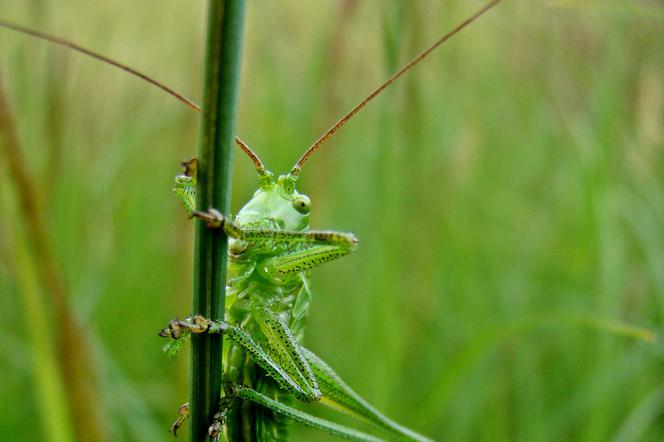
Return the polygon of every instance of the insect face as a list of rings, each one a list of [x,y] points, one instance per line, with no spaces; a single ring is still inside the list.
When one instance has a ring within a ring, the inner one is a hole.
[[[236,218],[236,223],[245,226],[252,226],[260,228],[271,228],[298,231],[306,230],[309,226],[310,199],[305,195],[298,193],[295,187],[296,178],[290,174],[281,176],[275,181],[271,178],[272,174],[266,171],[265,175],[261,177],[261,185],[250,200],[239,212]]]

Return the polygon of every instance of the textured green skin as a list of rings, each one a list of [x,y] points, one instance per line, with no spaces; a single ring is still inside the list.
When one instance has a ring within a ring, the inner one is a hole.
[[[287,273],[269,274],[263,270],[269,260],[307,247],[294,241],[275,240],[267,232],[254,240],[229,239],[229,261],[226,296],[226,320],[229,324],[240,326],[262,346],[266,347],[267,338],[256,319],[257,313],[262,309],[268,309],[282,318],[298,341],[302,340],[311,295],[308,289],[308,272],[296,268]],[[295,190],[295,177],[283,176],[275,183],[270,172],[264,172],[259,179],[259,188],[251,199],[238,213],[234,220],[234,225],[243,230],[259,230],[302,232],[309,230],[309,211],[297,210],[294,206],[295,202],[309,201]],[[230,412],[225,427],[229,440],[288,440],[288,418],[249,401],[239,402]],[[224,361],[225,381],[244,385],[284,404],[292,403],[294,396],[279,387],[275,380],[266,376],[264,371],[255,365],[243,347],[232,340],[224,349]],[[194,184],[188,176],[176,177],[176,191],[187,211],[193,213]]]
[[[295,190],[296,176],[284,175],[275,182],[270,172],[259,169],[259,189],[231,223],[213,209],[206,213],[194,211],[195,177],[177,176],[175,191],[189,213],[205,220],[210,228],[223,228],[229,237],[229,264],[226,293],[226,312],[224,321],[209,321],[202,318],[175,322],[176,341],[181,334],[177,329],[182,327],[193,332],[222,333],[228,338],[228,345],[224,347],[224,383],[234,391],[229,398],[239,398],[230,409],[223,407],[226,417],[223,428],[229,441],[270,441],[288,440],[288,422],[294,420],[344,438],[360,441],[376,441],[380,439],[365,433],[308,415],[290,407],[295,398],[304,402],[318,401],[327,406],[370,423],[396,440],[431,441],[384,416],[353,391],[324,361],[300,344],[311,298],[308,270],[348,254],[356,248],[357,240],[352,234],[328,231],[309,231],[309,199]],[[197,321],[202,321],[206,325],[201,328]]]
[[[283,318],[298,340],[302,339],[311,296],[304,288],[303,280],[308,280],[308,275],[296,273],[279,278],[270,278],[257,270],[257,266],[266,258],[278,256],[289,250],[292,245],[275,243],[271,241],[246,244],[241,244],[241,240],[230,239],[226,299],[226,320],[231,324],[240,325],[253,336],[265,339],[259,325],[254,321],[253,312],[257,307],[266,307]],[[237,226],[244,229],[259,228],[280,230],[303,231],[309,227],[309,216],[294,210],[292,200],[299,195],[296,191],[290,195],[280,186],[275,185],[270,188],[258,190],[253,197],[238,213],[234,221]],[[288,440],[288,418],[248,401],[243,401],[235,406],[226,422],[226,429],[229,440]],[[280,402],[290,404],[294,397],[280,388],[273,379],[264,376],[238,344],[231,342],[226,346],[224,359],[225,381],[232,381],[251,387],[263,394]],[[236,251],[246,245],[248,249],[240,256],[235,255]]]

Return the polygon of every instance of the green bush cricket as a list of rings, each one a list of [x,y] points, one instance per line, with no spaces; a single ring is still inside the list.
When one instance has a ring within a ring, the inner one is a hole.
[[[310,200],[296,190],[296,183],[303,166],[313,153],[362,108],[402,75],[426,57],[435,49],[501,0],[494,0],[467,19],[398,71],[343,117],[307,150],[288,173],[277,178],[266,169],[256,154],[238,138],[236,143],[251,159],[258,173],[258,190],[231,222],[213,208],[195,208],[195,160],[186,164],[186,173],[176,178],[175,191],[189,215],[203,219],[210,228],[223,229],[230,238],[226,321],[214,321],[198,316],[172,321],[160,334],[175,339],[169,348],[176,351],[191,333],[223,333],[229,342],[224,351],[224,371],[225,393],[221,408],[210,428],[210,436],[218,440],[224,432],[229,440],[287,440],[290,419],[351,440],[376,441],[380,438],[306,414],[292,407],[295,398],[303,402],[317,401],[370,423],[391,439],[424,441],[430,440],[394,422],[380,413],[348,387],[324,361],[301,345],[308,308],[312,295],[307,271],[352,252],[357,247],[357,240],[352,234],[309,230]],[[0,22],[4,26],[61,44],[108,62],[160,87],[194,108],[198,107],[159,83],[130,68],[68,42],[7,23]],[[182,407],[182,417],[173,427],[174,433],[186,416],[186,407]]]

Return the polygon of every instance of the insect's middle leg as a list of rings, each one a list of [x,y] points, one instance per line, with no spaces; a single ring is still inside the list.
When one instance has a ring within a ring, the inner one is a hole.
[[[280,386],[304,402],[309,402],[319,400],[321,395],[316,379],[304,355],[302,348],[280,317],[266,309],[256,312],[255,319],[265,336],[264,348],[245,330],[237,326],[221,321],[212,321],[199,316],[188,318],[183,321],[176,320],[169,322],[169,327],[162,330],[161,336],[169,336],[175,339],[184,339],[188,333],[223,333],[226,337],[239,345],[247,351],[253,361],[278,382]]]

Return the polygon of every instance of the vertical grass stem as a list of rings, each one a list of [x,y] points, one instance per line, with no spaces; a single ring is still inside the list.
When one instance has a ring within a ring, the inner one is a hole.
[[[245,5],[245,0],[211,0],[209,3],[203,93],[203,111],[200,128],[197,206],[203,210],[213,207],[228,216],[231,178],[232,141],[235,135],[236,112]],[[207,229],[202,222],[197,221],[195,239],[193,313],[214,319],[223,319],[227,260],[227,239],[223,231]],[[192,337],[191,374],[191,442],[207,441],[207,429],[218,406],[221,390],[221,366],[222,340],[220,336],[201,335]]]

